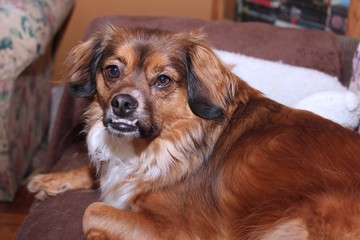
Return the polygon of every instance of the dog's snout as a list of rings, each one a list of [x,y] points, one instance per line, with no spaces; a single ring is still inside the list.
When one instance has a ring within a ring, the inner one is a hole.
[[[126,94],[121,94],[114,96],[112,100],[111,101],[111,106],[113,110],[114,114],[115,114],[119,117],[126,117],[135,111],[138,106],[138,102],[135,98],[130,95]]]

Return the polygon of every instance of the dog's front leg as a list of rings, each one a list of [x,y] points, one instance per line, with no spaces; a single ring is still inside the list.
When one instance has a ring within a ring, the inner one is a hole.
[[[120,240],[124,239],[128,240],[135,239],[149,240],[164,239],[161,235],[161,229],[157,228],[156,226],[149,216],[134,212],[121,210],[100,202],[95,202],[90,205],[85,212],[83,219],[83,230],[87,240]]]
[[[59,172],[44,174],[39,174],[31,178],[27,185],[27,189],[31,192],[36,194],[36,199],[43,200],[50,196],[54,196],[58,194],[69,190],[84,189],[91,189],[94,185],[94,170],[88,166],[83,167],[72,170],[65,172]]]

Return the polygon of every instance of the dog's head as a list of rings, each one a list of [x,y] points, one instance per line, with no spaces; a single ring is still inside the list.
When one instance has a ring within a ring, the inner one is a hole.
[[[150,137],[160,133],[162,128],[171,127],[172,122],[186,118],[198,121],[203,119],[218,122],[226,118],[228,104],[232,103],[237,90],[237,85],[232,74],[213,52],[209,45],[200,32],[184,33],[173,33],[150,29],[127,29],[108,26],[87,41],[74,48],[68,58],[70,88],[74,95],[79,97],[94,96],[101,112],[103,124],[110,133],[120,136]]]

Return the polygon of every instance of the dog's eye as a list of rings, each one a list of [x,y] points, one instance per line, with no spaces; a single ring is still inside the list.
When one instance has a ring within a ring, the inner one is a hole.
[[[159,88],[164,88],[168,86],[172,81],[173,80],[169,79],[171,78],[165,75],[162,75],[158,76],[158,77],[155,83],[155,86]]]
[[[107,77],[112,78],[118,78],[120,75],[120,71],[118,67],[119,66],[113,65],[109,65],[111,66],[106,67],[105,72]]]

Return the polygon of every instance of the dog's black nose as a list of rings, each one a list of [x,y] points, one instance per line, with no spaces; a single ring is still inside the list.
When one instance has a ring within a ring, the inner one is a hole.
[[[118,116],[119,117],[123,118],[128,116],[134,112],[138,106],[138,102],[135,98],[130,95],[126,94],[121,94],[114,96],[112,100],[111,99],[111,104],[114,114]]]

